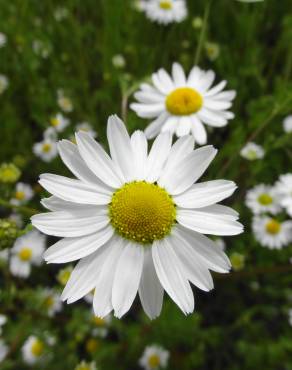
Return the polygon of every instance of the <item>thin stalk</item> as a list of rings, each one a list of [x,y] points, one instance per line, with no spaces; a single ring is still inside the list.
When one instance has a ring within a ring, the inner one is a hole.
[[[198,64],[200,60],[202,50],[205,39],[206,32],[207,28],[208,19],[209,17],[211,4],[212,0],[208,0],[207,4],[206,5],[204,14],[203,23],[200,34],[198,46],[196,51],[195,60],[195,65],[199,65]]]

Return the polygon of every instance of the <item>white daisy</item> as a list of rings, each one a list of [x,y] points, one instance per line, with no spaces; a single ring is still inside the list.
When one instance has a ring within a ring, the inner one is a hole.
[[[81,131],[86,132],[94,138],[98,137],[96,132],[88,122],[82,122],[76,125],[76,131]]]
[[[22,354],[24,362],[30,365],[32,365],[40,361],[44,354],[45,347],[44,342],[35,336],[34,337],[33,335],[28,337],[24,344],[22,348]]]
[[[276,214],[281,211],[281,207],[279,201],[279,193],[275,187],[263,184],[260,184],[251,189],[247,192],[245,202],[247,206],[251,209],[254,214],[266,213],[267,212],[272,214]]]
[[[211,42],[206,42],[205,45],[205,49],[207,56],[208,57],[210,61],[214,61],[219,57],[220,53],[220,47],[217,43]]]
[[[285,208],[288,215],[292,217],[292,173],[288,173],[279,177],[279,181],[276,184],[276,186],[281,198],[281,205]]]
[[[8,352],[8,347],[1,338],[0,341],[0,363],[4,360]]]
[[[263,147],[253,142],[249,142],[241,149],[240,154],[242,157],[251,161],[258,159],[262,159],[264,157],[265,153]]]
[[[56,8],[54,13],[54,17],[56,21],[60,22],[67,18],[69,14],[69,12],[67,8],[63,7],[59,7],[57,8]]]
[[[59,106],[64,112],[69,113],[73,111],[73,104],[71,99],[67,96],[65,94],[62,89],[59,89],[57,92],[57,102]]]
[[[159,369],[164,368],[167,366],[169,357],[169,351],[166,350],[160,346],[156,345],[150,345],[152,346],[147,346],[144,351],[142,356],[139,361],[139,365],[145,369],[146,370],[155,370]]]
[[[58,132],[63,132],[65,128],[69,125],[70,121],[60,113],[58,113],[58,114],[50,119],[50,123],[53,128]]]
[[[153,86],[144,83],[139,87],[142,89],[134,94],[139,103],[132,103],[131,107],[141,118],[155,118],[146,129],[145,133],[148,138],[153,138],[160,132],[170,131],[179,137],[191,133],[200,145],[207,143],[207,134],[205,129],[203,123],[213,127],[222,127],[227,125],[229,119],[234,117],[233,113],[228,111],[236,94],[235,91],[223,91],[227,81],[223,81],[211,88],[215,78],[215,74],[212,70],[205,71],[196,66],[191,71],[187,79],[180,63],[174,63],[172,67],[172,79],[164,69],[161,69],[152,75]]]
[[[292,240],[292,221],[286,221],[282,222],[274,218],[266,216],[258,216],[253,219],[252,226],[255,238],[261,245],[269,248],[270,249],[280,249],[284,246],[288,245]]]
[[[6,324],[7,320],[7,316],[6,316],[2,314],[0,314],[0,336],[2,333],[2,326],[4,326]]]
[[[16,239],[16,240],[11,250],[10,270],[12,275],[25,278],[29,276],[31,269],[31,265],[40,265],[42,260],[42,255],[44,251],[45,247],[45,237],[35,230],[30,232]]]
[[[9,82],[8,78],[5,75],[1,74],[0,75],[0,94],[1,94],[8,88]]]
[[[31,199],[33,199],[32,198],[34,194],[32,189],[30,185],[20,182],[16,184],[16,187],[15,192],[12,199],[11,198],[11,203],[15,205],[20,205],[25,203]]]
[[[290,115],[286,117],[283,121],[283,130],[287,133],[291,133],[292,131],[292,115]]]
[[[116,317],[121,317],[129,310],[138,291],[145,311],[152,319],[160,314],[164,289],[186,315],[194,310],[194,298],[189,281],[206,291],[214,288],[209,269],[221,272],[229,272],[230,266],[228,258],[213,242],[202,234],[235,235],[242,232],[242,225],[237,222],[238,213],[228,207],[216,204],[233,193],[236,187],[232,181],[218,180],[194,184],[203,174],[215,156],[217,151],[210,145],[193,151],[194,139],[188,135],[181,138],[172,146],[170,133],[162,133],[155,140],[148,155],[148,144],[144,132],[136,131],[130,138],[123,123],[115,115],[109,119],[107,131],[111,158],[89,134],[81,132],[76,134],[77,146],[67,140],[59,142],[59,151],[63,161],[78,179],[73,179],[52,174],[41,174],[40,184],[54,196],[41,201],[50,212],[32,216],[32,222],[41,232],[63,238],[46,251],[45,258],[48,263],[64,263],[80,259],[72,273],[62,295],[63,299],[71,303],[81,298],[95,288],[93,303],[95,314],[103,318],[114,309]]]
[[[103,338],[106,337],[106,336],[108,332],[108,328],[112,320],[112,316],[110,314],[103,318],[98,317],[93,315],[92,319],[94,328],[93,326],[92,334],[97,337]]]
[[[187,9],[185,0],[149,0],[141,4],[141,8],[145,13],[147,18],[148,18],[152,21],[165,25],[172,23],[180,23],[186,18],[187,14]]]
[[[58,153],[57,148],[57,142],[48,138],[44,138],[43,141],[34,144],[33,147],[33,151],[36,156],[40,158],[44,161],[46,162],[50,162],[56,157]]]
[[[44,131],[43,136],[44,138],[52,141],[56,141],[57,139],[57,133],[54,127],[49,127]]]
[[[7,37],[4,33],[0,32],[0,48],[5,46],[7,42]]]
[[[60,294],[59,294],[53,289],[49,288],[45,288],[43,292],[42,293],[43,301],[43,305],[44,307],[47,311],[49,317],[53,317],[57,313],[61,311],[62,307],[62,303]]]
[[[289,309],[288,314],[288,321],[290,326],[292,326],[292,309]]]

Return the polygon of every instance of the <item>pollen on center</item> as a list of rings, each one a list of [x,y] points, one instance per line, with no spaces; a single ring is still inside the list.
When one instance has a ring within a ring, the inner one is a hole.
[[[188,87],[181,87],[183,88],[178,88],[171,92],[166,98],[165,104],[167,109],[171,114],[180,116],[183,115],[189,115],[195,113],[200,110],[203,104],[203,99],[200,93],[193,89]]]

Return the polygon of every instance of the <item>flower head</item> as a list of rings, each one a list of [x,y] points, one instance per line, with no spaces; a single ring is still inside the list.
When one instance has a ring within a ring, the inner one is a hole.
[[[283,122],[283,130],[287,133],[291,133],[292,131],[292,115],[290,115],[286,117]]]
[[[22,354],[24,362],[30,365],[32,365],[40,361],[44,354],[45,346],[44,342],[37,337],[32,335],[32,336],[28,337],[24,344],[22,348]]]
[[[196,142],[201,145],[206,144],[207,140],[207,134],[203,123],[212,127],[222,127],[227,125],[229,119],[231,119],[235,116],[228,110],[231,106],[235,95],[235,91],[223,91],[227,81],[223,81],[211,88],[215,78],[215,74],[212,70],[207,71],[201,70],[198,66],[193,67],[188,77],[186,77],[181,64],[174,63],[172,69],[172,78],[163,68],[152,75],[153,86],[146,84],[141,85],[141,90],[133,95],[140,103],[132,103],[131,107],[140,117],[154,119],[146,129],[145,133],[148,138],[153,138],[160,132],[164,132],[168,131],[180,137],[191,133],[194,137]]]
[[[172,23],[180,23],[186,18],[187,14],[187,10],[185,0],[150,0],[146,2],[144,1],[141,5],[141,10],[145,12],[147,18],[154,22],[165,25]]]
[[[34,143],[33,150],[34,154],[38,157],[42,159],[43,161],[48,162],[52,161],[57,155],[57,142],[47,137],[45,137],[42,141],[35,144]]]
[[[9,84],[9,80],[6,75],[0,74],[0,94],[1,94],[8,88]]]
[[[166,350],[160,346],[156,345],[150,345],[152,346],[147,346],[144,351],[142,356],[139,361],[140,366],[144,368],[146,370],[156,370],[161,369],[166,367],[168,362],[169,356],[169,351]]]
[[[113,310],[116,316],[121,317],[129,310],[138,291],[144,309],[150,318],[160,315],[164,289],[186,315],[194,310],[194,300],[189,281],[207,292],[214,287],[209,269],[220,272],[226,272],[231,268],[227,256],[208,238],[201,234],[234,235],[242,232],[242,225],[237,222],[238,214],[232,208],[216,204],[232,194],[237,186],[231,181],[219,180],[196,183],[216,155],[216,151],[211,145],[193,150],[194,141],[191,136],[182,137],[172,146],[170,133],[162,133],[155,140],[149,153],[147,140],[143,132],[136,131],[130,138],[123,123],[115,115],[109,119],[107,131],[111,157],[104,150],[89,134],[82,132],[76,134],[77,146],[67,140],[62,140],[58,147],[62,159],[77,179],[50,174],[41,175],[40,184],[54,196],[41,201],[50,212],[32,216],[32,222],[41,232],[63,238],[46,251],[45,258],[48,263],[62,263],[80,260],[71,275],[62,295],[62,299],[71,303],[81,298],[95,288],[93,305],[96,316],[105,317]]]
[[[259,145],[253,142],[249,142],[241,149],[240,154],[242,157],[251,161],[258,160],[256,159],[261,159],[264,157],[265,153],[264,149]]]
[[[276,184],[276,187],[278,191],[281,198],[281,204],[286,210],[288,214],[288,215],[292,217],[292,173],[288,173],[280,176],[279,180]]]
[[[66,118],[60,113],[59,113],[55,116],[51,117],[50,122],[51,126],[58,132],[63,132],[65,128],[69,125],[70,121]]]
[[[43,306],[47,312],[49,317],[53,317],[57,313],[61,311],[62,307],[62,302],[60,298],[60,294],[59,294],[54,290],[50,288],[45,288],[42,293],[43,302]]]
[[[273,214],[277,214],[281,211],[281,207],[279,201],[279,195],[277,189],[274,187],[262,184],[260,184],[249,190],[246,195],[246,205],[252,210],[254,214],[258,214],[268,212]]]
[[[11,203],[16,205],[20,205],[25,203],[31,199],[33,199],[32,198],[34,194],[32,189],[30,185],[20,182],[16,184],[16,187],[15,192],[12,199],[11,198]]]

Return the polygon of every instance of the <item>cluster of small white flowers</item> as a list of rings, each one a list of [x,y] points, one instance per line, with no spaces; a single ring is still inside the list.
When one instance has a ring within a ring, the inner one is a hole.
[[[290,217],[292,214],[292,174],[287,174],[285,175],[281,175],[278,181],[272,186],[270,185],[260,184],[251,189],[247,192],[245,202],[247,206],[253,213],[252,229],[256,240],[263,246],[273,249],[280,249],[283,247],[288,245],[292,240],[292,220],[287,220],[283,221],[283,217],[280,217],[283,212],[286,211]]]

